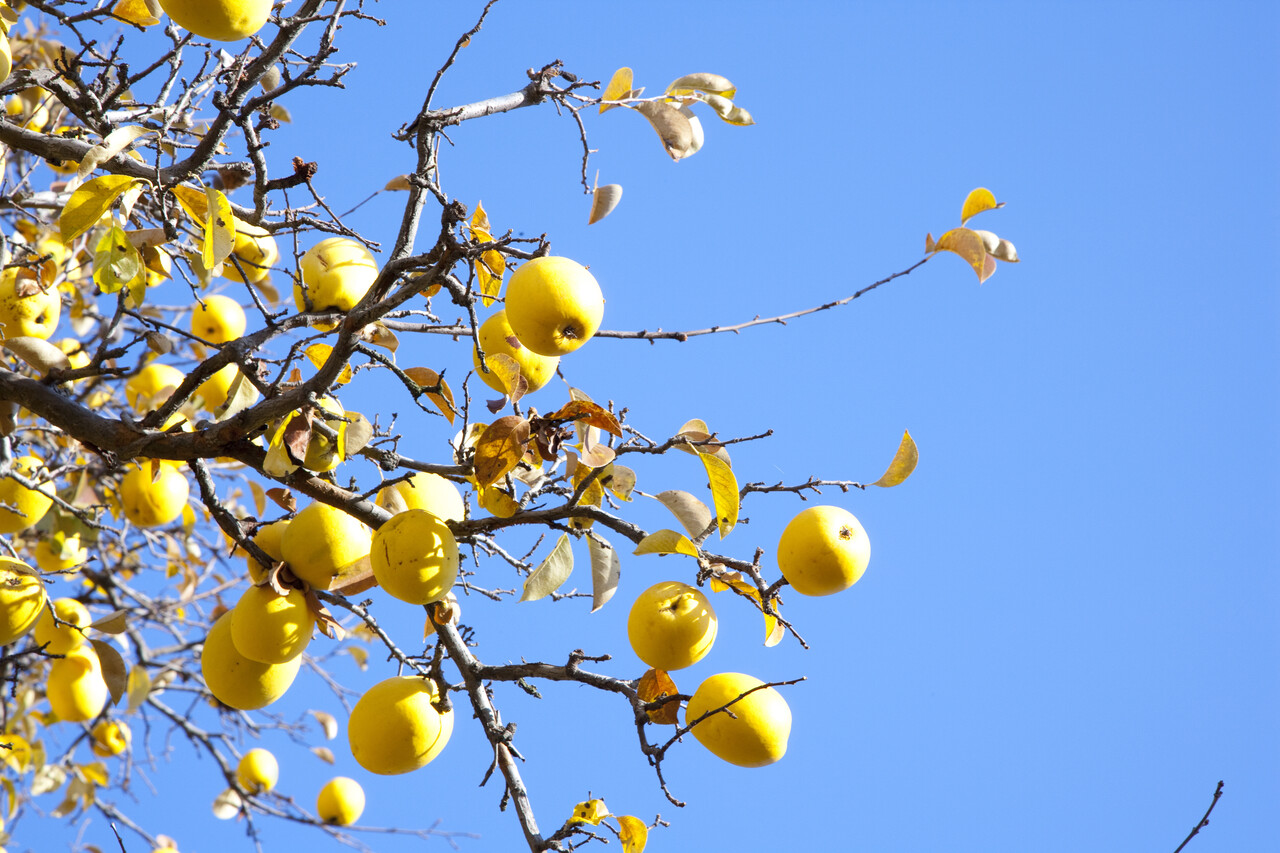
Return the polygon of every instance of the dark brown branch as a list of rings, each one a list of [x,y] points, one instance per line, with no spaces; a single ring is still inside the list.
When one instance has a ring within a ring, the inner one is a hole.
[[[1224,786],[1224,781],[1220,780],[1217,784],[1211,803],[1201,819],[1193,828],[1180,845],[1175,849],[1174,853],[1180,853],[1195,836],[1204,828],[1208,826],[1210,815],[1222,795]]]

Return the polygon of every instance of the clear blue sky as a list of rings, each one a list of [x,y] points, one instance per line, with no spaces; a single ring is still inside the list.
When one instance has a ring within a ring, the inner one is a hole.
[[[468,204],[482,198],[496,230],[549,235],[555,251],[591,265],[607,296],[605,327],[687,329],[788,312],[843,297],[920,259],[926,234],[956,226],[966,192],[984,185],[1009,205],[974,222],[1014,241],[1022,258],[981,285],[959,258],[944,256],[849,306],[789,323],[677,344],[599,340],[563,361],[571,383],[628,409],[634,426],[661,437],[696,415],[724,435],[775,434],[732,453],[739,480],[875,479],[908,427],[922,450],[919,471],[900,488],[823,496],[861,518],[874,546],[869,572],[853,590],[825,600],[788,596],[786,611],[813,647],[763,648],[758,614],[724,600],[715,651],[676,680],[687,691],[713,672],[741,669],[767,679],[810,678],[785,692],[796,721],[785,760],[754,772],[722,764],[691,740],[666,762],[667,779],[688,808],[669,806],[639,751],[626,705],[578,686],[547,685],[541,703],[502,685],[496,699],[517,735],[540,825],[554,829],[590,791],[617,812],[673,822],[650,836],[650,850],[1173,851],[1205,809],[1219,778],[1227,790],[1193,852],[1280,849],[1278,493],[1277,211],[1276,6],[1262,3],[579,3],[502,1],[441,86],[439,106],[518,90],[528,69],[558,58],[581,77],[604,80],[623,64],[653,93],[684,72],[713,71],[731,78],[758,124],[738,129],[705,117],[705,149],[674,165],[637,114],[586,115],[599,180],[625,186],[623,203],[607,221],[587,228],[576,125],[545,107],[467,124],[441,156],[445,190]],[[337,59],[360,62],[343,91],[313,90],[288,104],[295,121],[271,140],[275,169],[295,155],[321,163],[316,183],[344,211],[413,163],[389,134],[414,115],[429,79],[480,4],[452,3],[378,3],[389,25],[346,24]],[[484,661],[563,660],[571,648],[616,655],[601,671],[630,678],[644,670],[625,641],[625,609],[650,582],[692,576],[692,562],[625,555],[619,596],[593,616],[586,601],[464,604]],[[491,758],[476,724],[460,717],[450,747],[432,765],[405,778],[365,774],[336,741],[339,771],[359,778],[371,800],[363,822],[479,832],[463,851],[510,851],[523,844],[513,815],[498,813],[499,787],[476,788]],[[138,777],[135,816],[178,839],[185,853],[248,848],[242,826],[209,817],[218,776],[175,738],[172,756]],[[742,557],[773,545],[801,502],[786,496],[752,496],[725,547]],[[283,766],[280,790],[309,805],[328,767],[282,737],[270,738]],[[443,461],[449,429],[400,405],[410,454]],[[687,456],[637,469],[643,491],[699,487],[697,462]],[[347,220],[390,244],[404,196],[384,193]],[[466,348],[410,340],[399,362],[467,370]],[[314,831],[260,821],[266,849],[341,849]],[[304,676],[279,708],[288,719],[313,707],[339,710],[317,678]],[[445,849],[443,844],[371,836],[377,851]],[[647,527],[670,526],[659,506],[627,508]],[[106,823],[94,817],[82,840],[113,849]],[[13,849],[50,849],[31,820]],[[553,386],[530,401],[547,411],[564,400]],[[337,661],[334,673],[357,684],[375,679]],[[572,585],[590,588],[584,547]],[[186,794],[154,798],[145,783]]]

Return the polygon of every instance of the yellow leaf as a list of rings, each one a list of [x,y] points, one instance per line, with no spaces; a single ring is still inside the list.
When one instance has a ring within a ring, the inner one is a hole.
[[[530,433],[529,420],[517,415],[509,415],[499,419],[487,427],[476,445],[474,461],[474,470],[477,483],[482,487],[490,487],[514,468],[523,456]]]
[[[871,485],[889,488],[905,481],[916,468],[919,457],[917,446],[907,430],[904,434],[894,458],[882,476]]]
[[[596,612],[611,599],[616,591],[620,575],[620,561],[616,549],[608,542],[597,536],[589,536],[588,544],[592,570],[593,589],[592,612]]]
[[[736,87],[728,80],[722,76],[717,74],[703,72],[683,76],[672,82],[667,88],[666,93],[672,95],[682,95],[694,92],[701,92],[722,96],[730,100],[736,95]]]
[[[593,799],[577,804],[569,823],[587,823],[598,826],[603,818],[611,816],[602,799]]]
[[[392,179],[382,188],[387,191],[407,191],[411,189],[412,187],[409,174],[402,174]]]
[[[503,489],[497,487],[481,488],[479,490],[478,501],[480,506],[494,516],[501,518],[510,518],[520,510],[519,504],[510,493]]]
[[[762,597],[759,589],[743,577],[740,572],[724,572],[719,575],[713,575],[710,580],[710,588],[717,593],[725,591],[732,587],[753,599],[764,615],[766,634],[764,645],[770,647],[777,645],[786,633],[783,625],[772,615],[763,612]],[[779,607],[778,601],[774,598],[773,607],[776,613]]]
[[[534,601],[546,597],[559,588],[569,577],[573,568],[573,556],[568,534],[562,534],[552,551],[547,557],[526,579],[520,601]]]
[[[474,212],[469,222],[472,232],[473,238],[478,242],[489,242],[491,239],[491,228],[489,219],[486,211],[484,210],[482,201],[478,201]]]
[[[485,353],[485,366],[491,374],[498,378],[499,382],[504,388],[509,400],[514,402],[522,398],[528,389],[528,380],[521,374],[519,363],[512,357],[504,353]]]
[[[622,845],[623,853],[643,853],[647,843],[647,834],[648,826],[639,818],[629,815],[618,817],[619,829],[619,839]]]
[[[109,774],[105,764],[101,762],[95,762],[88,764],[80,765],[76,768],[80,774],[85,780],[90,782],[99,787],[106,787],[109,783]]]
[[[631,67],[623,67],[614,72],[601,97],[603,101],[614,101],[622,99],[629,94],[632,89],[633,79],[633,73]],[[619,105],[602,102],[599,107],[599,114],[611,109]]]
[[[160,19],[153,14],[148,6],[146,0],[119,0],[112,11],[113,15],[135,25],[146,27],[160,23]]]
[[[662,529],[643,538],[634,551],[634,555],[652,554],[683,554],[695,557],[699,556],[698,549],[688,538],[676,531],[668,529]]]
[[[625,466],[614,464],[602,475],[602,479],[611,493],[620,500],[627,502],[632,500],[631,495],[635,488],[637,480],[634,470]]]
[[[216,275],[220,274],[223,262],[230,256],[235,244],[236,221],[229,202],[223,193],[211,187],[205,187],[205,194],[208,214],[203,223],[204,229],[202,260],[204,267]]]
[[[651,668],[640,679],[637,686],[637,694],[641,702],[647,703],[655,701],[665,696],[673,696],[680,692],[667,671]],[[674,725],[678,723],[679,701],[670,701],[658,708],[646,712],[651,722],[658,725]]]
[[[737,523],[739,512],[739,491],[735,476],[730,466],[723,460],[712,454],[699,452],[698,456],[703,463],[707,473],[716,509],[716,520],[721,539],[727,536]]]
[[[961,224],[963,225],[974,216],[985,211],[1003,207],[1005,203],[997,203],[992,193],[987,188],[976,188],[968,194],[962,207]]]
[[[501,291],[503,276],[506,270],[504,257],[498,250],[489,250],[482,253],[480,258],[475,261],[474,266],[480,286],[482,304],[487,307],[491,304]]]
[[[934,251],[949,251],[958,255],[972,266],[981,284],[995,271],[995,260],[988,255],[981,237],[973,231],[965,228],[958,228],[944,232],[934,246]]]
[[[423,367],[413,367],[403,370],[406,375],[422,388],[434,388],[437,384],[441,387],[439,392],[427,391],[427,396],[446,418],[450,424],[454,423],[456,412],[454,405],[454,397],[448,385],[436,371]]]
[[[306,349],[305,354],[309,361],[318,369],[326,363],[332,351],[332,346],[322,343],[314,343]],[[336,379],[337,384],[342,385],[347,384],[352,379],[352,369],[350,364],[345,364]]]
[[[90,627],[103,633],[115,635],[124,633],[128,626],[127,622],[128,610],[119,609],[92,622]]]
[[[59,225],[62,242],[68,244],[94,226],[113,205],[119,197],[137,183],[139,179],[121,175],[103,175],[86,182],[73,193],[60,214]]]
[[[126,694],[127,698],[126,713],[130,714],[138,710],[151,692],[152,684],[151,678],[143,665],[135,664],[131,669],[128,677]]]
[[[194,222],[202,225],[207,218],[208,212],[208,205],[207,198],[202,188],[198,188],[186,185],[175,185],[171,190],[182,208]]]
[[[754,121],[749,112],[742,108],[737,106],[727,97],[695,91],[688,93],[687,97],[691,97],[709,105],[721,119],[728,123],[739,126],[748,126],[753,125]]]

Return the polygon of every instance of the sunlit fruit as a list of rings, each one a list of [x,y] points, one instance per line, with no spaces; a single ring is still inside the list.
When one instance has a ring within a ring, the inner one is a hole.
[[[335,777],[322,788],[317,798],[317,816],[326,823],[342,826],[352,825],[358,820],[364,809],[365,803],[365,794],[359,783],[348,777]]]
[[[232,637],[231,624],[234,611],[228,611],[221,615],[211,628],[205,640],[201,656],[201,672],[211,693],[223,704],[239,710],[255,710],[266,706],[279,699],[288,690],[299,670],[302,660],[301,655],[284,664],[264,664],[245,658],[236,648]]]
[[[12,51],[7,36],[0,34],[0,83],[4,82],[8,77],[12,69]]]
[[[252,586],[244,592],[234,609],[236,616],[232,624],[232,636],[238,651],[248,659],[261,663],[278,664],[287,663],[302,654],[310,641],[315,621],[300,590],[290,588],[286,595],[280,596],[268,586]]]
[[[578,349],[596,333],[603,318],[604,300],[596,279],[585,267],[565,257],[541,257],[527,262],[515,271],[508,285],[505,310],[510,327],[522,345],[542,356],[560,356]]]
[[[278,262],[280,257],[277,243],[272,235],[264,229],[242,222],[237,222],[237,227],[232,254],[239,263],[239,267],[229,258],[223,266],[223,276],[231,280],[244,283],[245,279],[254,284],[261,282],[269,276],[271,267]],[[244,275],[239,272],[242,268]]]
[[[246,315],[238,303],[229,297],[218,294],[203,297],[202,303],[197,302],[192,311],[190,326],[192,333],[210,343],[225,343],[238,338],[244,333],[247,323]]]
[[[531,393],[545,386],[555,375],[559,360],[558,356],[539,355],[522,344],[509,325],[505,310],[499,310],[481,325],[478,331],[479,350],[473,347],[473,365],[477,374],[486,385],[501,393],[507,393],[507,389],[497,374],[490,370],[481,367],[480,350],[484,352],[486,359],[494,355],[506,355],[513,359],[528,384],[527,392]]]
[[[859,580],[868,565],[870,553],[869,539],[859,520],[843,508],[832,506],[815,506],[803,510],[789,522],[780,539],[777,552],[777,564],[784,577],[797,592],[811,596],[829,595],[847,589]]]
[[[414,472],[410,478],[382,488],[377,495],[376,504],[394,513],[409,509],[423,509],[447,521],[462,521],[465,516],[465,505],[458,487],[451,481],[437,474],[425,472]]]
[[[352,710],[348,725],[349,741],[353,757],[365,770],[382,775],[396,775],[410,772],[424,766],[436,757],[446,746],[453,729],[453,712],[440,713],[432,703],[438,694],[434,682],[417,676],[395,676],[376,684],[365,693]]]
[[[160,406],[184,380],[186,374],[171,365],[152,362],[145,366],[125,383],[126,399],[131,408],[139,412],[148,412]]]
[[[189,495],[189,485],[187,479],[174,465],[162,462],[153,481],[151,464],[144,462],[141,468],[135,468],[125,475],[121,482],[119,493],[126,518],[135,525],[142,528],[152,528],[169,524],[181,516]]]
[[[10,732],[0,733],[0,763],[18,773],[23,773],[31,763],[32,753],[30,744],[20,735]]]
[[[30,489],[20,483],[12,476],[7,475],[0,479],[0,533],[11,534],[24,530],[38,523],[52,506],[52,485],[46,484],[37,489]],[[12,464],[12,471],[30,482],[34,480],[43,466],[43,462],[37,457],[29,455],[16,459]]]
[[[277,760],[271,752],[262,748],[256,748],[246,752],[237,765],[237,780],[242,788],[250,793],[257,794],[268,792],[274,789],[279,777],[279,768]]]
[[[253,537],[253,542],[269,557],[280,563],[284,560],[282,545],[283,535],[289,523],[289,519],[281,519],[258,528]],[[257,584],[265,580],[268,567],[264,567],[246,551],[244,555],[249,576],[253,583]]]
[[[60,720],[72,722],[83,722],[94,718],[104,709],[110,693],[103,677],[101,662],[91,645],[85,644],[71,651],[63,658],[56,659],[51,662],[46,687],[47,694],[52,710]]]
[[[295,283],[294,290],[295,303],[299,311],[348,311],[357,304],[371,286],[378,273],[378,267],[371,253],[360,243],[349,238],[333,237],[321,241],[305,253],[300,262],[301,284]]]
[[[281,546],[283,558],[294,574],[315,588],[327,589],[341,576],[369,555],[372,538],[372,532],[369,527],[343,511],[316,501],[300,511],[285,529]]]
[[[66,624],[59,625],[47,608],[43,612],[34,629],[34,639],[37,645],[44,645],[47,652],[64,655],[83,645],[86,641],[82,632],[76,629],[88,626],[92,620],[88,609],[78,600],[70,598],[60,598],[52,601],[52,607],[57,619]]]
[[[57,288],[51,285],[46,289],[42,289],[39,281],[31,270],[23,267],[12,267],[0,273],[0,339],[26,336],[47,340],[58,326],[61,310],[61,300]]]
[[[61,160],[54,160],[50,159],[45,162],[51,170],[60,175],[68,175],[75,174],[78,170],[80,165],[79,161],[67,159]],[[72,128],[66,125],[57,127],[51,135],[58,137],[71,138],[76,138],[76,131]]]
[[[202,408],[212,414],[225,403],[231,387],[239,374],[239,367],[235,364],[228,364],[218,370],[198,387],[197,394],[202,399]]]
[[[690,666],[705,657],[712,647],[717,633],[717,618],[708,598],[698,588],[676,581],[668,581],[653,585],[639,595],[632,606],[628,619],[628,636],[633,649],[639,658],[651,667],[666,671],[681,669]]]
[[[379,586],[395,598],[413,604],[425,604],[442,599],[450,590],[457,577],[459,562],[459,554],[455,538],[443,520],[426,510],[414,509],[396,514],[374,533],[370,553],[372,569]]]
[[[761,687],[763,682],[749,675],[731,672],[710,676],[700,685],[689,702],[685,714],[686,726],[692,723],[706,713],[727,705],[732,715],[723,711],[711,715],[693,727],[692,732],[700,743],[719,758],[741,767],[761,767],[776,762],[785,754],[791,726],[791,712],[783,696],[772,687]]]
[[[35,627],[43,611],[46,600],[44,585],[34,570],[21,561],[0,556],[0,646],[9,645]]]
[[[96,724],[92,731],[92,752],[101,757],[109,757],[119,755],[127,749],[131,743],[131,730],[124,721],[112,719],[103,719]]]
[[[273,0],[160,0],[160,6],[178,25],[201,37],[221,41],[235,41],[256,33],[267,22]]]
[[[54,535],[40,540],[33,550],[36,564],[43,572],[53,574],[71,572],[86,562],[90,556],[88,550],[82,546],[78,535],[67,536],[56,533]]]

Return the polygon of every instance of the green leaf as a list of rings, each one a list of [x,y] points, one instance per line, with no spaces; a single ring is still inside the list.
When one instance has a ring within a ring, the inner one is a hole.
[[[119,226],[113,225],[98,242],[95,248],[93,279],[103,293],[115,293],[125,286],[131,286],[140,282],[145,288],[145,274],[144,267],[140,254]]]
[[[119,197],[140,180],[122,175],[104,175],[87,182],[74,192],[64,207],[59,218],[59,227],[63,243],[68,244],[94,226],[110,209]]]
[[[620,575],[620,561],[616,549],[607,541],[595,536],[588,536],[588,543],[592,570],[593,592],[592,612],[597,611],[612,598],[616,591]]]
[[[559,588],[569,577],[573,568],[573,559],[568,534],[562,534],[552,551],[542,563],[526,579],[520,601],[533,601],[546,597]]]

